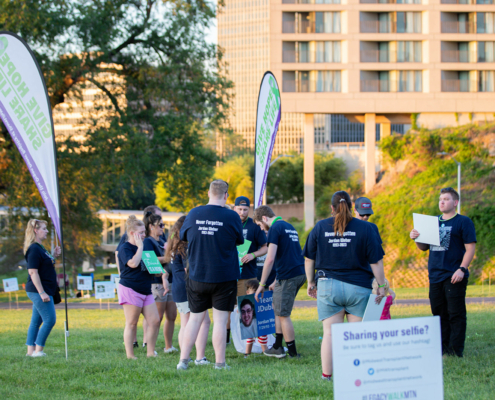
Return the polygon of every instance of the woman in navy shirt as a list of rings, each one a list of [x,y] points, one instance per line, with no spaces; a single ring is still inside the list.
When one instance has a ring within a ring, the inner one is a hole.
[[[346,312],[348,322],[360,322],[364,314],[371,291],[373,277],[375,277],[379,285],[377,302],[381,301],[384,294],[385,279],[383,267],[383,251],[373,226],[369,223],[352,217],[352,205],[350,197],[345,191],[338,191],[332,197],[332,217],[318,222],[308,237],[303,253],[306,258],[305,266],[308,283],[308,295],[317,299],[317,305],[319,320],[323,322],[324,334],[321,351],[322,363],[322,378],[330,381],[332,373],[331,325],[335,323],[343,323]],[[318,289],[315,283],[315,268],[318,281]]]
[[[137,325],[141,312],[149,325],[146,333],[147,351],[148,357],[155,356],[155,348],[160,321],[156,305],[151,292],[151,286],[153,277],[147,270],[142,260],[143,244],[143,240],[145,237],[145,230],[144,223],[132,215],[126,220],[126,231],[128,234],[128,241],[120,247],[118,256],[121,267],[120,280],[118,290],[119,304],[123,305],[126,322],[124,333],[124,341],[128,358],[135,358],[133,348],[133,343],[136,333]]]
[[[186,216],[181,216],[172,227],[166,252],[166,258],[171,260],[172,273],[174,277],[172,283],[172,293],[174,301],[180,314],[181,326],[178,337],[180,347],[183,341],[183,337],[190,316],[190,312],[186,290],[187,272],[187,242],[180,241],[180,231],[184,223]],[[205,358],[205,351],[210,325],[210,319],[208,311],[207,311],[202,322],[198,336],[195,343],[196,349],[196,356],[195,365],[207,365],[211,363]]]
[[[61,253],[60,247],[56,247],[53,255],[48,252],[41,243],[46,239],[48,233],[47,222],[35,219],[31,219],[28,223],[25,234],[24,249],[25,257],[29,274],[26,286],[26,294],[33,303],[33,310],[31,322],[28,331],[26,344],[27,346],[27,356],[36,357],[42,357],[47,355],[44,352],[45,343],[52,329],[56,322],[56,317],[53,297],[58,290],[58,286],[55,268],[54,269],[55,260]]]

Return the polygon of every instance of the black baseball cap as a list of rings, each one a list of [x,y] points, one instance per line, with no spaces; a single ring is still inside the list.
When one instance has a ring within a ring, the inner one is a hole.
[[[243,206],[250,207],[250,201],[247,197],[243,196],[242,196],[235,198],[235,206]]]
[[[374,214],[374,213],[372,209],[372,204],[371,200],[365,197],[361,197],[355,200],[355,208],[359,215],[370,215]]]

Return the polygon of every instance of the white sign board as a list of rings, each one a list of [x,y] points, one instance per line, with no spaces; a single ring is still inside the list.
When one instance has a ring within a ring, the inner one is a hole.
[[[78,275],[77,278],[77,289],[80,290],[92,290],[93,288],[93,280],[91,276],[84,276]]]
[[[18,282],[17,278],[11,278],[7,279],[3,279],[3,283],[4,291],[7,292],[11,292],[18,291],[19,289]]]
[[[377,295],[371,294],[369,298],[367,306],[363,318],[363,322],[376,321],[380,320],[386,302],[386,298],[383,298],[379,304],[376,304]]]
[[[420,214],[413,213],[413,218],[414,228],[418,231],[420,235],[415,241],[419,243],[422,243],[436,246],[440,246],[440,242],[439,223],[438,217]]]
[[[115,284],[112,282],[104,281],[102,282],[95,282],[94,284],[95,296],[96,299],[110,299],[110,298],[114,299],[115,297]]]
[[[120,279],[120,275],[118,274],[111,274],[110,277],[110,282],[114,282],[112,283],[117,284],[117,282],[115,280],[117,277],[120,281],[119,277]]]
[[[423,317],[356,323],[344,323],[332,325],[334,400],[402,399],[407,398],[443,400],[443,379],[440,322],[439,317]]]

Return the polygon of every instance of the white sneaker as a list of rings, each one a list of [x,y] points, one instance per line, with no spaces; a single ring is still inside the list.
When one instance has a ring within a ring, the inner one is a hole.
[[[30,357],[44,357],[48,355],[42,351],[36,352],[37,351],[33,352],[32,356]]]
[[[223,363],[220,365],[219,366],[216,362],[214,368],[216,370],[229,370],[232,368],[225,363]]]
[[[204,365],[209,365],[210,363],[205,356],[204,358],[203,358],[199,360],[195,360],[195,365],[199,365],[197,366]]]
[[[178,365],[177,366],[177,370],[187,370],[188,368],[188,363],[187,363],[180,361]]]
[[[167,354],[179,351],[174,347],[172,345],[172,347],[168,349],[164,348],[164,353]]]

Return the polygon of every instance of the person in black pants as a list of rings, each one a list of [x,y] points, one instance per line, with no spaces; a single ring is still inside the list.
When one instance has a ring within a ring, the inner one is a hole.
[[[442,213],[439,217],[440,247],[416,242],[417,247],[423,251],[429,250],[429,256],[428,267],[430,286],[429,296],[433,315],[440,316],[442,339],[442,354],[463,357],[467,321],[465,299],[469,273],[468,268],[475,254],[476,235],[474,225],[471,219],[456,212],[456,208],[459,200],[459,194],[451,187],[440,190],[439,208]],[[421,239],[419,232],[413,228],[410,234],[411,239]]]

